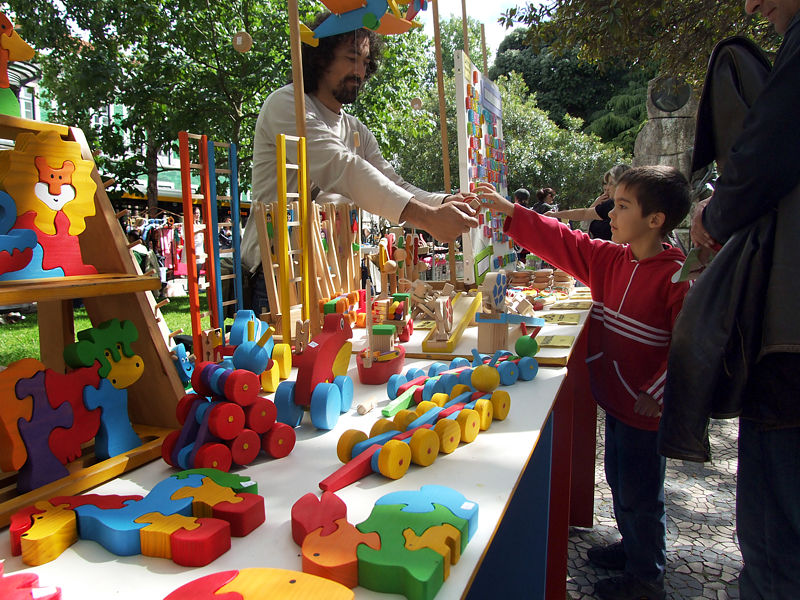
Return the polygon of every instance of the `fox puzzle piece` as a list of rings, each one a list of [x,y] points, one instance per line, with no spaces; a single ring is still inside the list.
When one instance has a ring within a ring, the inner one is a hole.
[[[355,527],[342,516],[342,508],[333,494],[325,493],[319,502],[309,493],[296,503],[292,511],[293,534],[308,531],[302,542],[303,571],[331,578],[351,587],[358,585],[380,592],[402,594],[411,600],[428,600],[434,597],[449,575],[450,564],[456,564],[477,527],[478,506],[456,491],[442,486],[429,485],[418,490],[388,494],[377,501],[368,519]]]

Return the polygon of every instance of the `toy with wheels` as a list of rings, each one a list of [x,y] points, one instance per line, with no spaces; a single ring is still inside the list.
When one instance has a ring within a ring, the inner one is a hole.
[[[230,335],[230,342],[235,348],[232,353],[231,359],[233,368],[249,370],[259,375],[262,391],[269,393],[275,392],[280,381],[288,379],[292,365],[291,348],[288,344],[280,343],[276,344],[272,338],[275,329],[258,319],[252,310],[239,310],[236,314]]]
[[[254,461],[262,449],[273,458],[286,457],[294,447],[296,437],[293,429],[276,421],[277,411],[273,402],[258,395],[261,387],[259,377],[250,371],[239,369],[227,369],[210,362],[202,362],[195,366],[191,384],[195,392],[185,395],[177,405],[176,414],[183,428],[168,435],[162,446],[162,456],[169,465],[183,469],[213,468],[228,472],[233,464],[244,466]]]
[[[305,411],[310,413],[312,424],[319,429],[328,430],[334,427],[340,415],[351,408],[353,397],[353,380],[346,375],[353,345],[348,341],[352,336],[349,319],[340,314],[332,313],[325,315],[322,331],[309,342],[301,354],[295,356],[295,363],[298,369],[296,381],[284,381],[279,384],[275,396],[278,422],[294,427],[299,426]]]

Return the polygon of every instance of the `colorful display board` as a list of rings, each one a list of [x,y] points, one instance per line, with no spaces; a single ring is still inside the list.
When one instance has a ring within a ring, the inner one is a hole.
[[[507,195],[507,182],[508,168],[502,128],[502,102],[499,89],[474,66],[467,55],[461,50],[456,50],[455,55],[456,102],[459,160],[459,184],[461,191],[472,190],[476,182],[491,182],[501,194]],[[479,215],[480,226],[462,237],[464,262],[464,282],[480,284],[488,272],[502,269],[517,260],[510,239],[502,232],[503,217],[499,215],[493,216],[487,209]]]

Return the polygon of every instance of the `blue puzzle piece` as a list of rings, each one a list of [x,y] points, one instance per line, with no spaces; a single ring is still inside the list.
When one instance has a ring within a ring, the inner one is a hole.
[[[444,506],[456,516],[469,522],[468,539],[471,539],[477,529],[478,511],[478,504],[469,500],[461,493],[451,488],[437,485],[425,485],[418,491],[402,491],[390,493],[377,500],[375,505],[405,505],[401,512],[425,513],[434,511],[436,505]]]
[[[0,281],[14,281],[26,279],[38,279],[64,276],[64,271],[61,267],[47,270],[42,267],[44,255],[42,245],[37,243],[33,248],[32,257],[29,263],[22,269],[15,271],[0,274]]]
[[[134,431],[128,415],[127,389],[116,389],[108,379],[101,379],[99,388],[88,386],[84,388],[83,397],[84,404],[89,411],[100,407],[101,412],[99,429],[95,437],[95,455],[101,459],[106,459],[123,453],[142,445],[142,441]]]
[[[176,500],[170,499],[175,492],[185,487],[200,487],[205,476],[197,474],[182,478],[172,476],[158,483],[144,499],[128,501],[124,508],[112,509],[101,509],[95,506],[88,505],[76,507],[79,537],[96,541],[109,551],[120,556],[141,555],[140,529],[147,527],[147,523],[135,523],[136,519],[147,513],[156,512],[167,516],[175,514],[192,517],[192,497]]]

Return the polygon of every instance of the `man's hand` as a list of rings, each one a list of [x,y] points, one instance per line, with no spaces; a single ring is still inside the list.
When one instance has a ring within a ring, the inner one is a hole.
[[[647,417],[661,417],[662,409],[657,401],[645,392],[640,392],[634,407],[634,412]]]
[[[695,246],[711,249],[718,249],[719,245],[711,236],[704,227],[702,220],[703,211],[711,199],[711,197],[698,203],[693,213],[690,231],[690,235],[692,242]]]
[[[480,201],[475,194],[468,192],[457,192],[457,193],[449,195],[444,198],[443,203],[452,202],[458,202],[465,203],[472,207],[476,212],[480,206]]]
[[[475,211],[467,202],[448,201],[437,207],[422,204],[413,197],[406,206],[401,215],[401,220],[426,231],[440,242],[450,242],[454,240],[460,235],[473,228],[478,226],[478,221],[475,217]]]

